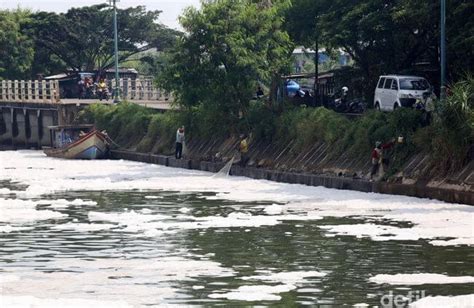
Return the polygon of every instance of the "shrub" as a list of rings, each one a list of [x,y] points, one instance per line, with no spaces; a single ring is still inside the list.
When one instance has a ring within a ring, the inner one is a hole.
[[[451,89],[451,93],[445,101],[437,101],[435,105],[434,120],[434,133],[432,137],[431,148],[433,152],[434,163],[438,171],[445,173],[456,170],[463,166],[469,157],[469,151],[474,142],[474,76],[467,76],[465,80],[459,82],[453,85]]]

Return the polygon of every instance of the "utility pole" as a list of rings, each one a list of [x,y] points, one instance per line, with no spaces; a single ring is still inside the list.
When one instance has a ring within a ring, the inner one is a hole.
[[[118,37],[117,16],[117,11],[116,2],[120,1],[118,0],[109,0],[109,4],[114,6],[113,7],[113,12],[114,34],[114,47],[115,69],[115,80],[114,99],[114,103],[119,103],[120,101],[120,94],[119,75],[119,71],[118,50]]]
[[[440,69],[441,73],[440,86],[440,98],[443,102],[446,98],[446,36],[445,30],[446,24],[446,0],[441,0],[441,5],[440,28]]]
[[[319,50],[318,52],[319,46],[319,37],[318,35],[315,39],[315,47],[314,45],[315,51],[314,58],[315,70],[314,75],[315,73],[314,88],[314,103],[313,101],[314,106],[316,106],[322,102],[320,102],[319,91]]]

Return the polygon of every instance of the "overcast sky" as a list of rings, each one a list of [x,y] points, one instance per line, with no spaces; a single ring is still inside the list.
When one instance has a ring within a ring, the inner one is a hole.
[[[161,10],[162,12],[159,18],[160,22],[172,28],[179,28],[177,18],[185,7],[190,6],[199,6],[199,0],[121,0],[116,4],[121,8],[142,5],[146,6],[150,10]],[[107,0],[0,0],[0,8],[5,9],[14,9],[19,6],[22,8],[29,8],[35,10],[62,12],[66,12],[69,8],[73,7],[93,5],[94,4],[107,3]]]

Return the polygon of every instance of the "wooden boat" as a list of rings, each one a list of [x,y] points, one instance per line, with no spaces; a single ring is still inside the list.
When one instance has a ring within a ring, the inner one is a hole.
[[[107,157],[109,150],[109,137],[103,132],[98,131],[91,125],[78,125],[74,126],[53,126],[49,127],[50,133],[51,148],[45,149],[44,152],[47,156],[70,159],[97,159]]]

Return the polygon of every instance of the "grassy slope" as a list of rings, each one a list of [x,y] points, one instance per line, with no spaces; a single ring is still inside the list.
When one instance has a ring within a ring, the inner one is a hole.
[[[424,114],[419,111],[402,108],[390,113],[370,111],[359,118],[352,120],[325,108],[311,108],[289,107],[283,112],[275,112],[261,102],[253,102],[239,125],[238,131],[250,132],[254,143],[263,142],[281,145],[294,141],[297,150],[305,151],[318,142],[323,142],[329,145],[328,155],[336,159],[343,154],[348,154],[356,160],[368,159],[371,150],[376,141],[387,142],[399,136],[404,136],[404,143],[396,146],[390,154],[391,162],[387,175],[392,175],[400,170],[409,158],[419,153],[428,154],[431,164],[430,173],[423,176],[445,175],[457,171],[469,162],[469,151],[474,141],[474,113],[472,92],[474,83],[472,78],[453,87],[453,94],[445,104],[437,103],[432,124],[422,126]],[[123,103],[116,106],[93,105],[84,110],[81,117],[82,121],[93,123],[100,129],[106,129],[114,140],[123,147],[142,152],[149,152],[165,154],[171,154],[173,146],[176,128],[184,124],[187,128],[187,138],[204,141],[228,137],[232,134],[230,129],[224,126],[221,118],[212,120],[212,114],[201,112],[198,108],[192,111],[159,113],[133,104]]]

